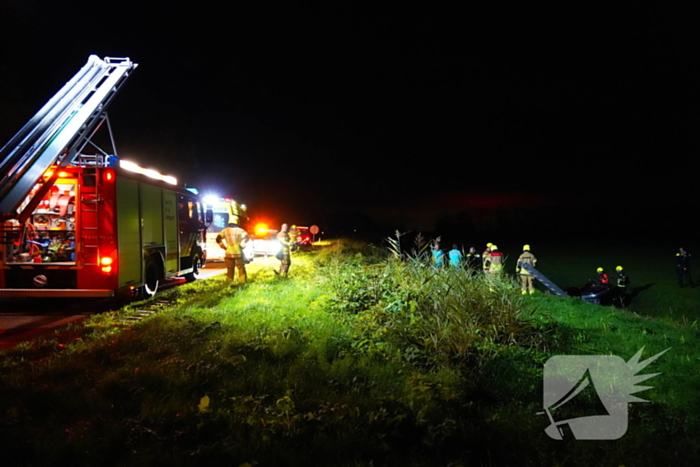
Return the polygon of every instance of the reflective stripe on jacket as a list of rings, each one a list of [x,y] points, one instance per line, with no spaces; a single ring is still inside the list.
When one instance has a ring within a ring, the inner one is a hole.
[[[247,244],[248,238],[246,231],[239,227],[227,227],[221,231],[216,240],[219,245],[225,240],[226,251],[225,256],[231,258],[242,257],[242,250],[245,246]]]
[[[501,271],[503,267],[503,254],[499,251],[492,251],[490,254],[490,258],[489,271]]]
[[[535,267],[537,262],[536,257],[532,253],[528,251],[524,251],[518,259],[516,268],[516,272],[521,275],[532,275],[520,265],[527,264]]]

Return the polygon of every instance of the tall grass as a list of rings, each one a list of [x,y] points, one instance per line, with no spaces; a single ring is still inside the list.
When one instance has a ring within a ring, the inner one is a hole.
[[[397,346],[413,352],[416,346],[436,360],[464,360],[474,353],[480,361],[504,345],[534,345],[538,339],[528,323],[530,312],[512,279],[504,276],[486,277],[479,271],[463,268],[446,267],[438,271],[432,264],[430,254],[421,244],[409,254],[398,251],[398,240],[388,239],[391,259],[378,265],[366,267],[359,271],[354,267],[337,268],[328,275],[335,291],[333,302],[337,310],[361,314],[370,336],[385,334],[395,340]]]

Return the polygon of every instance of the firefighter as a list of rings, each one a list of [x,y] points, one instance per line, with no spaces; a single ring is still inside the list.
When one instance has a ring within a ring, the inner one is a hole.
[[[220,232],[216,237],[216,241],[219,246],[226,251],[224,260],[227,268],[227,280],[232,281],[234,277],[234,269],[238,269],[238,277],[239,283],[244,284],[248,281],[245,266],[245,261],[243,255],[243,250],[246,246],[249,240],[247,232],[235,223],[229,223],[227,227]]]
[[[292,225],[288,232],[290,240],[290,250],[293,254],[298,251],[300,247],[299,241],[300,235],[296,225]]]
[[[499,281],[503,271],[503,255],[498,249],[497,245],[491,244],[489,255],[489,261],[488,278],[491,285],[492,286],[496,284]]]
[[[624,271],[622,266],[619,264],[616,268],[617,275],[616,280],[616,299],[620,307],[625,307],[625,301],[627,288],[630,282],[628,275]]]
[[[277,236],[277,238],[281,246],[279,253],[278,251],[277,257],[280,261],[280,269],[279,274],[286,276],[288,273],[291,263],[291,248],[292,244],[288,230],[288,224],[283,223]]]
[[[535,293],[532,274],[522,267],[523,264],[527,264],[535,268],[537,260],[534,254],[531,253],[529,244],[525,244],[523,247],[523,252],[518,259],[516,265],[516,273],[520,275],[521,283],[521,293],[524,295],[528,293],[531,294]]]
[[[607,274],[602,267],[598,267],[597,270],[597,274],[596,285],[608,285],[609,283],[609,278]]]
[[[448,254],[450,264],[453,268],[458,269],[461,267],[463,255],[458,248],[457,244],[453,244],[452,250],[449,251]]]
[[[693,287],[693,283],[692,276],[690,268],[690,254],[686,252],[682,246],[676,255],[677,263],[676,270],[680,288],[684,287],[684,283],[686,278],[691,288]]]
[[[491,242],[487,243],[486,248],[483,252],[482,255],[482,266],[484,273],[488,274],[490,267],[491,260],[490,257],[491,249],[493,245]]]
[[[290,240],[293,244],[297,243],[298,239],[298,231],[296,227],[296,225],[292,225],[288,232]]]

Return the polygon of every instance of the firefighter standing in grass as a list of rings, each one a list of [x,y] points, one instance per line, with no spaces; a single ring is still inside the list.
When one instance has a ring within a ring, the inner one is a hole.
[[[227,269],[227,280],[232,282],[234,275],[234,269],[238,269],[238,275],[239,283],[244,284],[247,282],[247,277],[243,255],[243,250],[248,242],[248,235],[246,231],[234,223],[229,223],[228,226],[219,233],[216,238],[216,242],[221,248],[226,250],[225,257],[225,262]]]
[[[600,268],[597,268],[597,275],[596,284],[599,285],[608,285],[609,283],[609,277],[602,267],[598,267]]]
[[[499,251],[497,245],[491,244],[489,256],[489,264],[488,275],[489,281],[492,286],[499,280],[501,275],[503,271],[503,254]]]
[[[299,240],[299,232],[296,226],[297,225],[292,225],[288,232],[289,237],[290,241],[290,246],[291,252],[295,252],[298,250],[299,246],[298,242]]]
[[[616,299],[618,302],[620,307],[625,307],[625,301],[627,288],[630,282],[630,279],[624,271],[622,266],[618,265],[616,268],[617,275],[616,282]]]
[[[522,267],[523,264],[527,264],[535,268],[537,260],[535,256],[531,253],[529,244],[523,245],[523,252],[518,259],[516,265],[516,273],[520,275],[521,283],[521,293],[524,295],[528,293],[532,295],[535,291],[533,283],[533,278],[532,274]]]
[[[279,232],[277,238],[281,246],[281,248],[276,257],[280,260],[280,269],[279,274],[286,276],[289,270],[291,263],[291,249],[292,243],[288,231],[288,226],[285,222],[281,227]]]
[[[298,231],[296,227],[296,225],[292,225],[288,232],[290,240],[292,244],[296,243],[298,240]]]
[[[491,260],[490,259],[491,253],[491,249],[493,245],[491,242],[487,243],[486,248],[483,252],[482,255],[482,267],[485,274],[489,274]]]

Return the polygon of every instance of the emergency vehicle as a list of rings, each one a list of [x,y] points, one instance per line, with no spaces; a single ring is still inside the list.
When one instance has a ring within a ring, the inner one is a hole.
[[[222,230],[227,227],[229,223],[241,224],[245,215],[246,206],[238,203],[234,200],[230,198],[220,198],[215,196],[211,197],[208,196],[204,198],[205,205],[212,210],[213,215],[213,219],[207,230],[206,237],[206,261],[217,262],[224,262],[225,250],[219,247],[216,241],[217,237]]]
[[[211,218],[196,194],[178,186],[175,179],[101,151],[98,155],[83,155],[82,151],[88,143],[96,147],[92,137],[107,120],[106,107],[136,65],[127,58],[99,58],[93,54],[83,68],[0,150],[0,296],[29,297],[108,297],[123,293],[145,297],[153,297],[161,280],[178,276],[193,281],[202,263],[206,227]]]
[[[261,224],[261,225],[256,226],[253,236],[253,254],[256,256],[262,256],[266,257],[270,256],[274,256],[283,248],[277,237],[279,230],[267,229],[265,225]]]
[[[312,237],[310,233],[309,227],[292,225],[290,232],[290,236],[297,247],[307,245],[311,245],[312,241]]]

